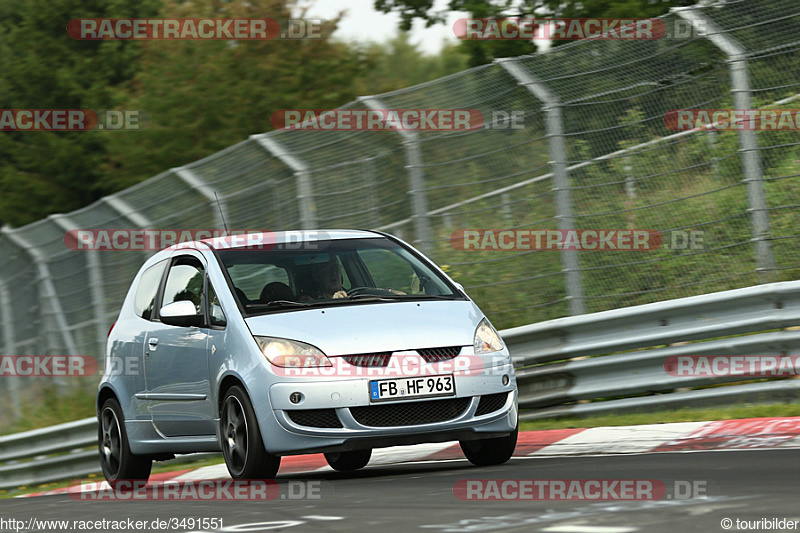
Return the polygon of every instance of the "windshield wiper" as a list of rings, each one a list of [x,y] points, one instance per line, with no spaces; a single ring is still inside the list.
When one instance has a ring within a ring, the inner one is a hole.
[[[250,306],[255,307],[264,307],[268,308],[289,307],[310,307],[312,304],[309,302],[301,302],[286,300],[274,300],[264,304],[254,304]]]
[[[401,301],[406,300],[427,299],[450,300],[454,300],[454,296],[436,295],[427,295],[423,294],[411,295],[399,295],[393,294],[383,295],[363,294],[348,296],[347,300],[363,300],[388,301]]]
[[[385,295],[363,294],[358,294],[356,295],[348,296],[345,300],[360,300],[383,301],[395,301],[404,297],[397,295]]]
[[[409,300],[427,300],[431,299],[452,301],[457,299],[454,294],[450,296],[444,295],[416,294],[411,294],[409,295],[399,296],[395,296],[396,299]]]

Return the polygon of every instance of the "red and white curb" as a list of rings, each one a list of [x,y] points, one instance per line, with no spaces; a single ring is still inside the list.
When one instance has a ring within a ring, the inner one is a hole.
[[[800,417],[759,418],[705,422],[688,422],[631,426],[527,431],[520,433],[514,457],[576,456],[587,455],[628,454],[769,448],[800,448]],[[373,451],[369,466],[417,462],[465,460],[458,443],[448,442],[378,449]],[[183,470],[152,475],[151,481],[229,479],[225,464],[218,464],[190,470]],[[321,454],[283,457],[279,474],[332,471]],[[67,487],[54,490],[19,496],[28,497],[67,493]]]

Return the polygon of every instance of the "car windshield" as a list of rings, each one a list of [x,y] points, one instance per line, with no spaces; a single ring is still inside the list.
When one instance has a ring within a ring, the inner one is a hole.
[[[372,238],[329,240],[276,245],[267,250],[239,249],[225,249],[217,252],[234,288],[235,295],[248,315],[294,310],[308,307],[350,305],[378,301],[403,301],[427,299],[463,299],[449,281],[427,265],[412,252],[390,239],[380,237]]]

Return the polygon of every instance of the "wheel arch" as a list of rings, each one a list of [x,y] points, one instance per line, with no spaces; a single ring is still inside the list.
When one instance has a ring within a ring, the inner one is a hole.
[[[116,392],[110,385],[105,385],[98,391],[97,395],[96,408],[96,412],[99,414],[102,407],[105,402],[109,399],[113,398],[119,402],[119,398]]]
[[[249,397],[249,392],[244,384],[243,380],[236,375],[232,374],[225,375],[220,382],[216,401],[217,414],[221,414],[222,404],[228,390],[232,387],[237,385],[241,387]]]

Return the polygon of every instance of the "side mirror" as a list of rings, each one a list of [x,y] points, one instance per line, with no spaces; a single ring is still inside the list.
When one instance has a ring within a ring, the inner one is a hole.
[[[202,314],[198,314],[195,306],[193,302],[186,300],[182,300],[173,302],[162,307],[160,311],[160,318],[162,322],[169,325],[185,327],[200,327],[204,325],[204,318]]]

